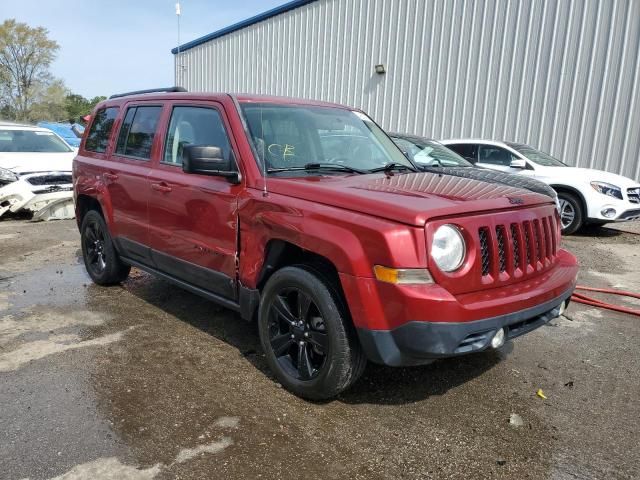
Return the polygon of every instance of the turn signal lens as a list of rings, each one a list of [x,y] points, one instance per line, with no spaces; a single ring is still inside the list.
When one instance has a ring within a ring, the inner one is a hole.
[[[375,276],[377,280],[387,283],[396,284],[428,284],[433,283],[432,277],[427,269],[398,269],[375,265],[374,270]]]

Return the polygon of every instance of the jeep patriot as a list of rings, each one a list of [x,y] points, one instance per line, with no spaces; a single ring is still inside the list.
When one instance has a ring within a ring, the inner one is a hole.
[[[419,170],[364,112],[344,106],[289,98],[242,95],[188,93],[177,87],[114,96],[96,106],[73,166],[75,204],[85,266],[94,283],[110,286],[126,279],[132,265],[238,312],[240,318],[258,321],[260,339],[268,364],[282,385],[303,398],[325,399],[336,395],[357,381],[368,360],[390,366],[414,365],[502,346],[504,342],[540,327],[563,312],[574,289],[578,267],[575,257],[560,248],[560,223],[553,199],[527,190]]]

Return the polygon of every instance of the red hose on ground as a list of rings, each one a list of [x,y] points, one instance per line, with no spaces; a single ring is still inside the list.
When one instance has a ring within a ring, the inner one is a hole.
[[[602,308],[633,315],[640,316],[640,310],[607,303],[600,300],[575,291],[571,298],[572,301],[600,308]],[[603,293],[607,294],[625,296],[640,299],[640,294],[612,289],[608,289],[580,286],[576,286],[576,290],[580,290]]]

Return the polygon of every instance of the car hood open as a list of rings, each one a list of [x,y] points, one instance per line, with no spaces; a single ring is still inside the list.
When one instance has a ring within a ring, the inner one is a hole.
[[[410,225],[423,226],[429,219],[446,216],[530,206],[554,202],[550,197],[526,190],[497,183],[489,183],[462,177],[432,173],[407,173],[393,175],[377,174],[338,176],[315,176],[288,178],[268,178],[268,190],[271,192],[387,219]]]

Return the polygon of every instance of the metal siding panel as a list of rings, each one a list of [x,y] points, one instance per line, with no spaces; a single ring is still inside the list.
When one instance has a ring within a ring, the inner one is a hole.
[[[480,136],[527,142],[573,165],[600,168],[640,179],[640,3],[636,0],[391,0],[319,0],[269,18],[201,44],[174,56],[175,81],[191,90],[236,91],[297,96],[349,104],[365,110],[386,129],[442,138]],[[374,64],[384,63],[387,74],[375,75]]]

